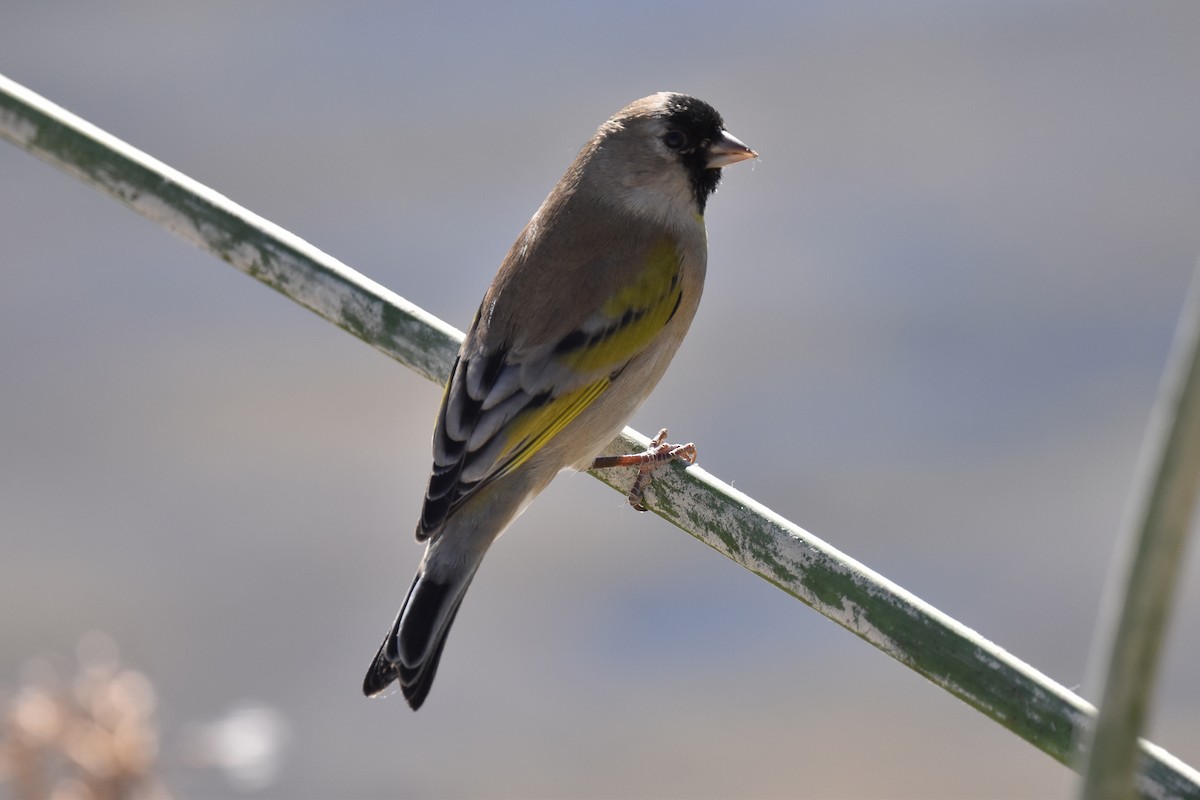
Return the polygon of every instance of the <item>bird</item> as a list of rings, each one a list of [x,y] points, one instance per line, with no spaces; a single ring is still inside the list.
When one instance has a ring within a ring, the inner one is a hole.
[[[695,446],[667,444],[663,430],[647,452],[597,459],[660,380],[696,315],[706,271],[707,243],[704,212],[726,166],[759,156],[726,130],[722,116],[706,102],[684,94],[662,91],[627,104],[596,130],[513,243],[478,308],[447,381],[433,433],[433,464],[415,535],[426,550],[402,606],[363,680],[363,694],[377,697],[396,680],[414,712],[426,701],[440,661],[447,635],[488,548],[559,472],[633,464],[640,468],[629,501],[641,511],[641,494],[655,466],[673,459],[695,462]]]

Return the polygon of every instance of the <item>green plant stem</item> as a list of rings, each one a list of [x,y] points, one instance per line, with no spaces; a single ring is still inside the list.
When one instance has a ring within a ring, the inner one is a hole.
[[[1180,319],[1178,332],[1145,441],[1120,551],[1105,600],[1093,663],[1104,666],[1099,715],[1091,738],[1079,796],[1099,800],[1133,797],[1137,759],[1137,738],[1145,725],[1181,563],[1200,488],[1200,268],[1199,264]]]

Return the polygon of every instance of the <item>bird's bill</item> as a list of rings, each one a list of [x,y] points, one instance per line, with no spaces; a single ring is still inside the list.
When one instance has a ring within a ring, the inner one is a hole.
[[[720,136],[709,145],[708,151],[709,155],[705,166],[710,169],[724,167],[748,159],[757,158],[758,154],[727,131],[721,131]]]

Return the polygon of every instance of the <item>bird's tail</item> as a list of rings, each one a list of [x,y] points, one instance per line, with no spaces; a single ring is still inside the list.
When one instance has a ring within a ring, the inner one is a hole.
[[[449,630],[477,568],[477,563],[471,569],[456,571],[439,581],[432,577],[429,570],[423,567],[418,573],[394,622],[372,663],[363,682],[363,693],[368,696],[378,695],[396,679],[410,707],[415,711],[423,704],[432,685]]]

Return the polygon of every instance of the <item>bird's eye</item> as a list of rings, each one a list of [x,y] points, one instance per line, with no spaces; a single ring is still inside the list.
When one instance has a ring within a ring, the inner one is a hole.
[[[666,146],[674,151],[682,148],[687,144],[687,136],[679,130],[669,130],[663,137],[663,141]]]

